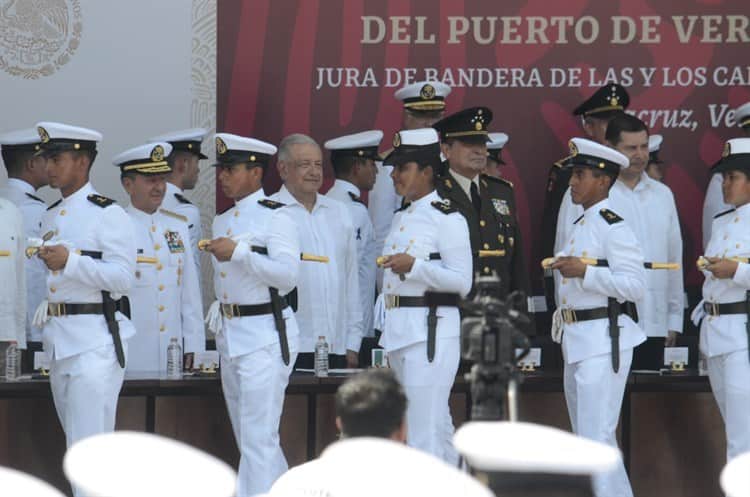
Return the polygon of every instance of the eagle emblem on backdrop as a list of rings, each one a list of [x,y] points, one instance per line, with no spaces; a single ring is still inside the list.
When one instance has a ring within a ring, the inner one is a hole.
[[[83,29],[82,18],[82,11],[79,0],[0,0],[0,68],[11,75],[27,79],[36,79],[49,76],[69,62],[79,46]]]

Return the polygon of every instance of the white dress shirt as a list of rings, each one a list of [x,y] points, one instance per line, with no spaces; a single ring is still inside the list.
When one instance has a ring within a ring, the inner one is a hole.
[[[471,199],[471,184],[473,183],[477,186],[477,190],[480,186],[479,181],[479,173],[472,179],[470,179],[450,169],[449,168],[449,172],[462,189],[469,199]]]
[[[126,210],[132,221],[137,251],[137,262],[135,272],[135,282],[130,292],[131,318],[137,332],[129,344],[128,370],[167,373],[167,350],[171,338],[176,337],[181,345],[184,353],[205,351],[205,336],[201,301],[186,220],[178,215],[162,209],[149,214],[130,205]]]
[[[266,199],[263,190],[259,190],[237,202],[234,206],[213,218],[212,238],[231,237],[238,243],[229,261],[221,262],[212,257],[214,268],[214,287],[217,300],[224,304],[252,305],[270,303],[269,287],[276,288],[282,296],[290,292],[297,284],[301,266],[299,238],[291,210],[286,207],[273,208],[260,203]],[[233,358],[250,353],[279,342],[278,333],[272,313],[261,315],[227,318],[222,316],[222,326],[217,335],[217,348],[221,354]],[[290,350],[294,348],[299,336],[297,321],[290,307],[283,310]],[[252,251],[251,246],[267,248],[267,255]]]
[[[455,293],[465,297],[471,289],[473,261],[467,223],[464,217],[457,211],[447,214],[431,204],[442,201],[438,194],[434,191],[417,200],[394,216],[392,229],[386,239],[383,255],[406,253],[415,257],[411,271],[405,275],[403,280],[389,269],[385,269],[382,295],[421,296],[428,291]],[[428,307],[406,307],[385,309],[385,324],[380,342],[383,347],[390,352],[427,340],[427,322]],[[441,338],[460,337],[460,315],[457,307],[437,307],[438,320],[436,337]],[[429,260],[430,253],[440,253],[440,260]],[[377,307],[385,306],[381,300]]]
[[[359,199],[360,189],[346,180],[337,179],[326,195],[348,206],[354,223],[354,231],[352,235],[355,239],[359,261],[358,268],[361,306],[363,317],[363,336],[374,336],[373,321],[373,307],[375,302],[377,258],[376,243],[373,226],[369,216],[367,206]]]
[[[26,347],[26,278],[24,268],[24,260],[25,240],[23,223],[20,211],[8,200],[0,199],[0,272],[3,278],[3,283],[0,287],[0,341],[16,341],[21,349]]]
[[[193,257],[199,284],[199,292],[201,288],[201,272],[200,251],[197,249],[198,243],[203,237],[200,212],[197,206],[188,201],[184,195],[184,191],[173,184],[167,181],[166,186],[166,192],[161,207],[186,217],[188,220],[188,227],[190,238],[190,244],[193,251]]]
[[[608,267],[587,266],[584,278],[561,278],[559,290],[560,308],[579,310],[607,307],[609,297],[614,297],[621,303],[626,301],[637,302],[644,296],[646,276],[643,264],[644,260],[634,234],[624,221],[609,223],[602,215],[602,210],[609,209],[609,201],[604,199],[586,210],[574,226],[560,251],[561,255],[603,259],[608,260]],[[563,354],[567,363],[574,363],[597,355],[610,353],[611,349],[608,320],[605,318],[565,324],[562,342]],[[620,330],[619,350],[631,348],[645,341],[645,335],[639,326],[627,315],[621,314],[618,319]]]
[[[668,187],[644,174],[633,190],[618,178],[609,193],[609,204],[612,210],[624,219],[625,223],[635,235],[645,260],[649,262],[674,262],[681,265],[683,244],[674,196]],[[683,270],[646,270],[646,291],[642,300],[637,303],[640,325],[648,337],[666,337],[669,330],[682,332],[684,315],[684,291]],[[564,250],[563,242],[568,238],[576,220],[583,212],[583,207],[572,203],[569,187],[564,196],[559,215],[555,251]],[[559,289],[560,278],[557,272],[556,282]]]
[[[297,320],[300,330],[300,353],[313,352],[318,337],[324,335],[329,346],[329,353],[343,355],[348,350],[359,351],[363,334],[358,275],[357,254],[354,237],[350,236],[354,229],[353,221],[345,204],[319,194],[311,213],[283,186],[272,198],[287,205],[297,227],[302,252],[329,257],[329,263],[302,262],[299,275]]]
[[[375,252],[378,254],[382,253],[385,239],[390,230],[395,211],[401,207],[402,197],[396,193],[391,174],[393,167],[384,165],[382,162],[376,162],[377,171],[376,180],[373,188],[368,194],[368,210],[373,226],[375,237]],[[377,282],[377,288],[378,292],[382,291],[383,270],[378,267],[376,272]]]
[[[51,303],[102,303],[101,291],[108,291],[115,300],[128,294],[135,280],[136,260],[136,243],[133,235],[134,231],[130,218],[122,208],[115,204],[103,207],[89,200],[88,196],[98,194],[89,182],[79,190],[51,206],[43,218],[42,232],[54,231],[55,236],[48,244],[52,245],[57,241],[67,246],[69,253],[65,267],[59,271],[47,271],[46,285],[47,291],[46,298]],[[44,326],[43,335],[44,348],[51,359],[60,360],[113,343],[103,314],[81,314],[50,318]],[[136,333],[131,321],[118,311],[116,317],[119,324],[121,340],[125,341]],[[77,252],[88,251],[101,252],[101,260]]]
[[[714,219],[712,227],[712,235],[705,253],[708,257],[750,257],[750,204],[746,204]],[[708,358],[748,348],[748,338],[746,330],[747,314],[728,314],[713,317],[709,316],[703,318],[701,325],[700,340],[700,349]],[[697,306],[702,308],[703,302],[722,303],[745,302],[746,293],[750,288],[750,264],[740,262],[733,278],[721,279],[714,277],[709,271],[704,271],[703,299]]]
[[[723,198],[723,194],[721,186],[723,179],[721,173],[714,173],[711,177],[705,195],[702,214],[702,229],[703,249],[706,250],[712,233],[712,224],[716,215],[720,213],[733,208],[733,206],[725,203]]]
[[[0,196],[10,200],[20,211],[23,219],[25,239],[34,238],[41,238],[41,222],[47,207],[44,201],[35,196],[35,190],[33,186],[25,181],[14,178],[9,178],[6,184],[0,188]],[[41,341],[41,329],[32,325],[33,317],[36,308],[43,299],[46,292],[44,282],[46,271],[44,264],[39,258],[34,257],[26,260],[25,264],[27,301],[27,316],[26,329],[28,341]]]

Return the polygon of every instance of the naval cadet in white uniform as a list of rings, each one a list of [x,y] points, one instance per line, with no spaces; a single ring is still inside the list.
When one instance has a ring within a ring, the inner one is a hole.
[[[185,191],[192,190],[196,187],[199,177],[199,161],[208,158],[201,150],[201,144],[207,135],[209,131],[201,127],[171,132],[151,138],[148,142],[168,142],[173,148],[167,159],[171,169],[167,176],[167,188],[162,207],[172,212],[185,216],[188,220],[188,227],[190,235],[190,244],[193,250],[193,256],[200,289],[201,285],[201,270],[200,253],[196,245],[203,235],[200,211],[185,195]]]
[[[707,189],[704,200],[702,218],[703,248],[705,250],[711,237],[713,219],[718,214],[732,208],[732,206],[726,203],[723,199],[722,187],[723,179],[721,174],[713,170]],[[744,131],[745,136],[750,136],[750,100],[734,110],[735,123]]]
[[[286,206],[266,198],[262,189],[262,180],[271,156],[276,153],[276,146],[254,139],[220,132],[215,138],[219,183],[225,195],[236,202],[232,207],[215,217],[213,224],[213,239],[206,248],[214,255],[214,285],[217,301],[212,305],[208,316],[209,326],[217,335],[216,342],[221,358],[222,387],[240,455],[237,497],[245,497],[268,491],[275,480],[288,469],[279,439],[279,426],[285,391],[297,354],[299,333],[294,314],[282,296],[288,294],[297,284],[300,262],[300,250],[296,226]]]
[[[451,92],[451,87],[441,82],[435,81],[419,81],[402,87],[394,93],[394,97],[402,102],[403,107],[401,129],[407,130],[431,127],[435,123],[444,117],[447,97]],[[395,190],[390,175],[393,168],[379,161],[376,164],[378,172],[374,186],[368,197],[368,210],[373,224],[376,241],[376,253],[382,253],[385,238],[390,230],[394,212],[400,208],[402,203],[402,198]],[[380,267],[377,272],[378,293],[381,291],[382,277],[382,271]],[[392,150],[388,150],[381,155],[386,156]]]
[[[126,296],[135,281],[136,249],[132,224],[126,212],[112,200],[98,194],[89,181],[89,172],[97,153],[96,146],[103,136],[97,131],[58,123],[43,122],[36,125],[41,139],[41,154],[47,158],[47,171],[51,187],[61,190],[62,198],[50,207],[42,221],[42,233],[54,235],[37,253],[47,266],[47,300],[40,305],[35,320],[38,324],[44,323],[43,336],[44,348],[50,359],[50,381],[53,398],[69,447],[77,441],[91,435],[114,430],[118,396],[122,385],[127,351],[126,342],[136,331],[128,318],[129,308]]]
[[[373,226],[366,206],[360,197],[362,191],[372,191],[378,171],[374,161],[379,159],[377,151],[383,136],[381,130],[372,130],[328,140],[323,147],[331,152],[330,160],[336,177],[335,182],[326,195],[343,203],[348,206],[354,223],[354,231],[352,235],[355,239],[358,258],[359,285],[363,318],[363,337],[374,337],[373,320],[373,309],[375,298],[377,265],[375,261],[378,256]]]
[[[394,150],[384,161],[393,167],[391,175],[397,192],[405,198],[405,205],[394,217],[391,230],[386,238],[382,262],[384,269],[383,289],[376,311],[383,319],[381,343],[388,353],[389,362],[404,387],[408,399],[407,418],[407,441],[410,446],[423,450],[452,464],[457,462],[450,440],[445,437],[447,423],[451,423],[448,401],[460,360],[460,317],[456,302],[427,302],[424,292],[439,292],[466,296],[472,287],[472,257],[468,228],[465,218],[448,202],[441,199],[435,190],[435,183],[441,163],[438,134],[433,128],[401,131],[394,136]]]
[[[167,371],[167,349],[172,338],[177,338],[185,355],[205,351],[205,337],[201,299],[188,230],[188,218],[160,207],[166,190],[165,174],[171,171],[166,159],[173,147],[164,141],[142,145],[125,151],[114,158],[113,162],[121,171],[121,183],[132,201],[126,210],[135,228],[134,236],[137,246],[137,264],[135,272],[135,283],[129,294],[132,311],[132,320],[138,333],[129,342],[128,371],[148,372],[163,376]]]
[[[707,367],[712,390],[725,424],[728,460],[750,450],[750,360],[748,352],[748,341],[750,337],[750,232],[750,138],[740,138],[727,141],[723,157],[712,169],[723,177],[723,200],[733,208],[715,215],[708,245],[704,254],[708,263],[704,268],[703,299],[694,311],[692,316],[695,323],[702,319],[700,326],[700,350],[708,358]]]
[[[3,276],[3,284],[0,290],[0,341],[16,341],[20,348],[26,348],[26,294],[25,290],[26,278],[24,270],[24,252],[26,244],[24,236],[22,216],[19,210],[8,200],[0,198],[0,272]]]
[[[571,154],[563,167],[572,168],[570,186],[573,202],[584,206],[583,214],[575,220],[573,228],[551,267],[560,273],[559,306],[552,321],[561,322],[564,365],[564,390],[573,431],[581,436],[617,447],[616,430],[626,383],[632,360],[633,348],[645,340],[645,335],[636,322],[635,302],[643,297],[646,284],[643,256],[634,234],[618,214],[609,209],[608,193],[622,168],[628,168],[629,161],[626,156],[611,148],[586,139],[575,138],[570,141]],[[593,479],[596,497],[629,497],[633,495],[624,466],[620,463],[615,470]],[[599,265],[586,265],[580,258],[591,258],[599,261]]]
[[[0,196],[10,200],[20,211],[23,219],[25,238],[41,239],[41,221],[47,207],[44,201],[36,195],[37,190],[47,185],[46,162],[43,157],[34,154],[39,150],[40,139],[36,128],[28,128],[11,132],[0,136],[0,148],[8,176],[7,183],[0,188]],[[37,258],[27,258],[25,264],[27,304],[26,337],[28,341],[37,342],[41,346],[41,329],[32,325],[33,314],[46,293],[44,281],[46,273],[45,265]]]

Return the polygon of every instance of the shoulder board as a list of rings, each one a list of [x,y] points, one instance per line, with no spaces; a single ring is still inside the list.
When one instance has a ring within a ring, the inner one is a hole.
[[[612,211],[608,209],[601,209],[599,212],[602,217],[607,223],[611,225],[623,221],[621,217]]]
[[[184,204],[192,204],[185,196],[179,193],[174,193],[175,198],[181,203]]]
[[[47,208],[47,210],[50,210],[58,206],[62,201],[62,199],[59,199]]]
[[[348,192],[348,194],[352,200],[352,201],[365,205],[361,198],[356,195],[352,192]]]
[[[447,202],[435,201],[431,203],[432,206],[444,214],[448,214],[457,212],[459,211]]]
[[[40,198],[34,195],[27,192],[26,191],[25,195],[33,200],[43,203],[45,202]]]
[[[514,187],[513,183],[503,178],[487,175],[482,175],[482,179],[493,182],[503,184],[512,188]]]
[[[102,208],[107,207],[115,203],[115,200],[96,194],[92,194],[87,196],[87,200]]]
[[[737,209],[733,208],[719,213],[714,216],[714,219],[716,219],[735,211]]]
[[[273,209],[277,209],[285,206],[285,204],[280,202],[275,201],[270,199],[263,199],[258,201],[258,205],[259,204],[267,208]]]
[[[187,217],[166,209],[161,208],[160,207],[159,212],[165,215],[179,220],[184,222],[188,222],[188,218]]]
[[[584,218],[584,214],[581,214],[573,223],[573,224],[577,224],[580,220]]]
[[[217,215],[221,215],[225,213],[235,206],[235,204],[230,204],[229,206],[225,208],[221,211],[217,212]],[[192,227],[192,225],[189,226]]]

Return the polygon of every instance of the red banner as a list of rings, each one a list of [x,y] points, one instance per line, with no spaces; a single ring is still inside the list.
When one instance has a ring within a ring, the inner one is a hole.
[[[385,131],[385,149],[401,121],[401,106],[392,93],[404,84],[425,79],[438,79],[454,87],[448,99],[448,113],[473,105],[488,105],[496,114],[491,129],[509,134],[503,175],[515,183],[519,220],[523,228],[530,269],[537,273],[542,204],[550,164],[566,154],[568,138],[582,134],[579,120],[570,111],[603,84],[616,81],[626,86],[631,96],[630,109],[655,132],[664,136],[660,157],[669,164],[664,182],[674,190],[683,228],[687,284],[695,285],[703,281],[692,264],[701,252],[701,206],[711,164],[721,156],[723,140],[739,135],[731,110],[750,99],[750,66],[747,57],[750,35],[747,0],[660,1],[630,0],[617,2],[524,0],[495,2],[450,0],[222,0],[218,5],[218,129],[278,143],[287,133],[304,132],[322,143],[329,138],[370,129]],[[266,180],[266,193],[273,193],[280,184],[274,168]]]

